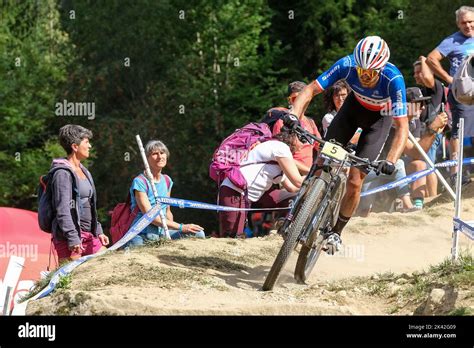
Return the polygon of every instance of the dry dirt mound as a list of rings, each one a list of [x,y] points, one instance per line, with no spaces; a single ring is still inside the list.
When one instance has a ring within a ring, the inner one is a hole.
[[[420,271],[429,269],[429,265],[438,264],[450,256],[452,226],[453,202],[434,202],[423,211],[408,214],[386,213],[374,214],[367,218],[354,218],[343,233],[344,249],[334,256],[322,256],[306,285],[297,285],[292,277],[296,258],[293,254],[273,292],[262,292],[260,288],[283,241],[278,235],[244,240],[216,239],[199,240],[193,239],[162,243],[126,252],[115,252],[89,261],[74,270],[68,289],[60,289],[46,298],[31,302],[28,307],[28,314],[126,314],[135,315],[158,314],[332,314],[382,314],[395,313],[410,314],[417,310],[423,314],[425,301],[434,284],[429,275],[420,278]],[[441,289],[433,294],[434,298],[442,299],[456,293],[456,299],[443,307],[444,313],[463,307],[469,314],[474,307],[472,288],[473,270],[468,267],[468,276],[460,282],[437,284]],[[466,189],[463,202],[463,217],[474,219],[474,185]],[[471,242],[464,235],[459,240],[467,255],[471,254]],[[441,290],[448,296],[440,296]]]

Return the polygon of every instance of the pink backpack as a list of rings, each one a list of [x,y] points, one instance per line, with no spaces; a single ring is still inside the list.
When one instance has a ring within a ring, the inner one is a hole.
[[[210,165],[209,172],[210,176],[219,186],[225,178],[228,178],[235,186],[244,190],[247,188],[247,183],[240,170],[240,163],[247,158],[249,151],[259,144],[268,140],[272,139],[272,133],[267,123],[251,123],[239,129],[238,129],[224,140],[216,150],[213,155],[212,161]]]
[[[114,244],[118,241],[127,233],[131,226],[139,211],[138,205],[131,211],[131,197],[129,192],[125,203],[118,203],[111,212],[110,210],[108,215],[111,215],[111,222],[110,233],[112,241],[112,244]],[[148,184],[148,180],[142,175],[137,176],[145,183],[147,193],[149,188]],[[170,179],[168,175],[163,175],[165,179],[166,185],[169,192],[170,186]]]

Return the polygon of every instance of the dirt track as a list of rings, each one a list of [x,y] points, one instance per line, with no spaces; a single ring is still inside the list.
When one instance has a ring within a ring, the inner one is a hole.
[[[388,314],[394,303],[373,295],[377,291],[367,290],[363,280],[349,292],[338,290],[338,283],[344,283],[343,279],[392,272],[396,274],[418,272],[442,261],[450,255],[452,225],[453,203],[437,203],[423,211],[406,214],[396,213],[374,214],[367,218],[353,218],[343,234],[344,249],[335,256],[322,256],[306,285],[296,285],[292,275],[297,255],[293,255],[282,274],[274,291],[264,293],[260,288],[282,242],[278,235],[242,240],[218,239],[196,240],[184,240],[126,252],[119,252],[92,260],[81,266],[74,272],[69,290],[61,290],[44,299],[30,303],[27,312],[41,314],[267,314]],[[474,213],[474,186],[469,187],[463,205],[463,217]],[[459,245],[472,253],[472,243],[463,235]],[[408,306],[403,313],[409,314],[415,309]]]

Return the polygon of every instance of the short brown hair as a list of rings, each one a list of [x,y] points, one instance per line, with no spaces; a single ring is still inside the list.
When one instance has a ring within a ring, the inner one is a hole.
[[[59,133],[59,142],[68,155],[72,153],[72,144],[76,144],[79,145],[83,139],[90,139],[93,137],[93,133],[88,129],[79,125],[69,124],[60,128]]]

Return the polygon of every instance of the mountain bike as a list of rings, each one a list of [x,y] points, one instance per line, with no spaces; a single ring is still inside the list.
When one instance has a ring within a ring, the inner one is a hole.
[[[300,250],[295,269],[294,276],[298,283],[304,283],[309,276],[326,244],[326,240],[337,221],[341,202],[344,196],[346,188],[346,175],[343,170],[346,166],[363,167],[377,171],[378,162],[358,157],[350,153],[339,144],[323,140],[309,133],[300,126],[295,126],[294,120],[285,119],[284,122],[290,124],[293,130],[303,142],[314,144],[314,141],[318,142],[322,147],[291,206],[289,211],[277,232],[284,237],[284,242],[266,278],[262,288],[265,291],[272,290],[281,272],[293,251],[301,244]]]

